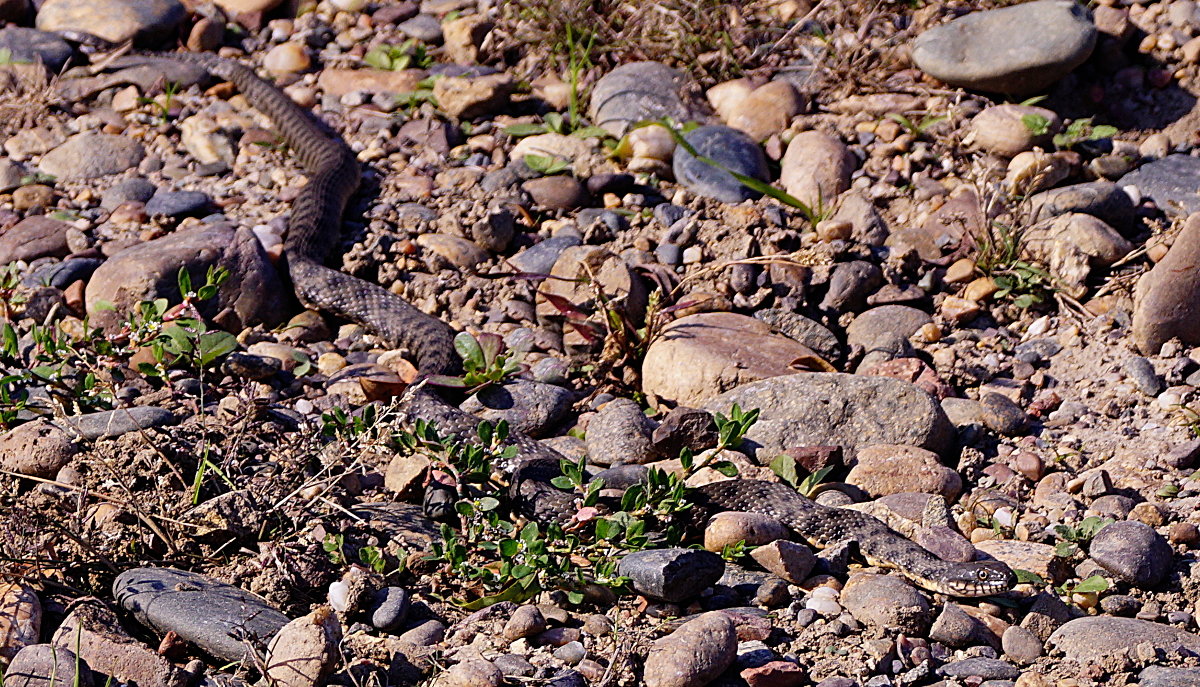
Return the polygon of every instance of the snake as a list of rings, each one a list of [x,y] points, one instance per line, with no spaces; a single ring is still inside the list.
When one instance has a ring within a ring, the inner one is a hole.
[[[341,137],[327,132],[314,116],[244,64],[209,53],[144,53],[145,58],[178,60],[198,65],[210,74],[233,83],[250,104],[269,118],[308,174],[308,181],[292,204],[282,254],[296,296],[304,306],[364,325],[390,344],[407,349],[414,358],[419,379],[456,369],[452,327],[380,286],[327,266],[326,261],[335,255],[345,206],[360,185],[361,171],[355,155]],[[924,589],[955,596],[984,596],[1008,591],[1016,582],[1013,572],[1000,561],[946,562],[867,514],[817,504],[786,484],[747,479],[732,479],[692,488],[693,517],[706,518],[723,511],[757,512],[782,522],[813,547],[826,548],[851,540],[869,564],[897,571]],[[507,441],[518,448],[508,491],[517,511],[534,521],[565,521],[578,511],[575,497],[550,483],[561,474],[563,455],[520,431],[511,431]],[[425,421],[436,424],[440,435],[473,438],[481,419],[458,408],[417,383],[397,403],[401,422]]]

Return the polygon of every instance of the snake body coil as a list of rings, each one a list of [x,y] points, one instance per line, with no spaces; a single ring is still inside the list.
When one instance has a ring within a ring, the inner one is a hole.
[[[313,118],[281,91],[242,64],[205,53],[157,53],[154,57],[191,62],[233,83],[253,106],[270,118],[310,175],[308,182],[293,204],[283,251],[296,295],[304,305],[362,324],[391,343],[411,350],[421,376],[448,372],[454,365],[453,333],[449,326],[377,285],[326,267],[324,262],[335,251],[340,235],[341,215],[360,181],[360,169],[354,154],[341,139],[326,134]],[[814,546],[824,547],[852,539],[870,563],[895,569],[927,589],[961,596],[977,596],[1007,591],[1014,583],[1012,573],[1002,564],[981,562],[956,564],[944,562],[871,517],[854,511],[825,507],[805,498],[785,484],[736,479],[703,486],[692,491],[698,513],[707,516],[726,510],[757,512],[777,518]],[[525,515],[539,521],[565,520],[574,513],[573,497],[549,483],[558,474],[561,455],[529,437],[514,431],[509,440],[518,446],[518,464],[512,476],[511,496]],[[472,437],[480,420],[423,390],[409,395],[400,410],[408,418],[436,422],[441,434]]]

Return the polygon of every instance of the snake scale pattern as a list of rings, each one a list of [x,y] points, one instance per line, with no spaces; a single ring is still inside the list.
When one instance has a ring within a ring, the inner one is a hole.
[[[311,115],[292,101],[287,95],[242,64],[207,53],[156,53],[152,57],[196,63],[213,75],[231,81],[253,106],[270,118],[309,174],[309,181],[292,206],[284,248],[287,269],[298,299],[306,306],[362,324],[391,343],[409,349],[422,376],[450,371],[454,366],[453,332],[447,324],[427,315],[386,289],[325,266],[339,244],[341,217],[360,180],[360,168],[353,152],[339,137],[326,134]],[[949,563],[940,559],[868,515],[853,511],[822,506],[804,497],[785,484],[737,479],[701,486],[693,492],[698,517],[707,517],[722,511],[758,512],[778,519],[815,547],[822,548],[852,540],[869,563],[896,570],[926,589],[958,596],[980,596],[1007,591],[1015,582],[1012,572],[1000,562]],[[568,519],[575,510],[572,496],[553,487],[549,481],[559,474],[561,455],[529,437],[514,432],[510,440],[518,446],[518,463],[512,475],[511,495],[526,516],[543,521]],[[461,411],[426,390],[410,394],[400,411],[407,420],[420,419],[435,422],[444,435],[473,436],[479,419]]]

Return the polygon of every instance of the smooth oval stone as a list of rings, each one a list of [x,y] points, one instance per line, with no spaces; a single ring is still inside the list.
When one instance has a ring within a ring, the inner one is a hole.
[[[745,133],[727,126],[712,125],[700,127],[686,134],[684,138],[699,155],[710,158],[732,171],[765,182],[768,178],[766,159],[760,147]],[[683,146],[676,146],[673,159],[673,170],[677,181],[695,193],[729,203],[737,203],[762,195],[738,181],[730,172],[702,161],[690,153]]]
[[[71,46],[56,34],[23,27],[11,26],[0,30],[0,51],[7,50],[10,58],[13,62],[27,62],[32,63],[40,60],[49,70],[58,73],[73,53]]]
[[[139,406],[64,418],[58,421],[78,433],[86,440],[117,437],[133,431],[163,426],[175,423],[175,417],[172,412],[163,408],[148,406]]]
[[[248,657],[247,645],[236,637],[248,635],[264,640],[271,637],[290,621],[287,617],[272,607],[261,597],[234,586],[196,573],[166,568],[134,568],[119,575],[113,583],[114,596],[123,608],[131,612],[140,623],[162,634],[173,631],[180,637],[215,657],[227,661],[241,661]]]
[[[1043,90],[1063,77],[1089,57],[1096,42],[1097,32],[1085,7],[1071,0],[1041,0],[1010,7],[971,13],[925,32],[913,42],[912,60],[923,72],[952,85],[993,92],[1021,95]]]
[[[410,606],[410,597],[407,591],[400,587],[386,587],[375,592],[370,605],[372,609],[371,624],[377,629],[385,631],[391,631],[402,626],[407,618]]]
[[[209,208],[211,201],[207,194],[197,191],[168,191],[158,190],[150,200],[146,202],[145,210],[150,216],[161,215],[172,217],[192,215],[199,213]]]
[[[1163,580],[1171,569],[1173,552],[1166,540],[1147,524],[1133,521],[1121,521],[1109,525],[1094,536],[1089,547],[1089,556],[1106,570],[1124,581],[1141,588],[1151,587]]]
[[[64,289],[72,283],[79,280],[86,280],[104,260],[96,258],[73,258],[39,267],[22,281],[25,286],[36,287],[44,285],[60,289]]]
[[[573,235],[563,235],[549,238],[522,251],[508,260],[510,263],[522,272],[534,274],[549,274],[559,256],[568,248],[579,245],[583,242],[580,237]]]
[[[690,114],[679,93],[686,80],[683,73],[660,63],[652,62],[634,62],[616,68],[597,81],[592,90],[590,105],[591,120],[616,137],[623,136],[631,125],[644,121],[651,121],[669,117],[678,121],[688,121]]]
[[[1175,217],[1185,217],[1200,210],[1200,193],[1196,193],[1200,185],[1200,159],[1186,154],[1174,154],[1144,165],[1122,177],[1118,182],[1121,187],[1135,187],[1142,198],[1149,198],[1167,215]]]

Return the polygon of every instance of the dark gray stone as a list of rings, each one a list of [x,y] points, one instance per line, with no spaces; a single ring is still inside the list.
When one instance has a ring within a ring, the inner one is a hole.
[[[979,401],[983,411],[983,421],[991,429],[1001,434],[1008,435],[1015,435],[1023,430],[1027,422],[1027,417],[1024,411],[1013,401],[1006,396],[995,392],[984,394]]]
[[[1100,601],[1100,609],[1109,615],[1131,617],[1137,614],[1142,609],[1142,602],[1131,596],[1120,594],[1116,594],[1103,597]]]
[[[765,182],[769,176],[765,155],[757,143],[742,131],[725,126],[710,125],[700,127],[686,134],[684,138],[696,151],[699,155],[710,158],[729,170]],[[699,195],[730,203],[737,203],[750,199],[758,198],[761,194],[738,181],[730,172],[702,161],[691,154],[682,146],[676,146],[673,159],[673,169],[677,182]]]
[[[869,295],[884,283],[883,273],[876,264],[866,261],[858,260],[844,263],[837,263],[830,276],[828,290],[820,305],[821,309],[835,312],[856,311],[863,308]]]
[[[589,110],[592,121],[617,137],[623,136],[632,125],[645,121],[662,120],[665,116],[678,121],[687,121],[693,118],[680,95],[680,91],[686,83],[686,76],[682,72],[655,62],[634,62],[617,67],[597,81],[593,87]]]
[[[75,281],[87,279],[104,260],[96,258],[73,258],[58,262],[42,265],[36,269],[21,282],[26,286],[33,287],[46,285],[59,289],[64,289]]]
[[[1176,668],[1153,665],[1145,668],[1138,676],[1138,687],[1200,687],[1200,668]]]
[[[1135,186],[1143,198],[1150,198],[1167,215],[1175,217],[1184,217],[1200,210],[1200,194],[1196,193],[1200,186],[1200,158],[1182,154],[1174,154],[1144,165],[1122,177],[1118,182],[1122,187]]]
[[[396,26],[399,31],[409,37],[427,43],[439,43],[442,39],[442,30],[441,23],[437,17],[422,13],[402,22]]]
[[[152,216],[164,215],[170,217],[180,217],[201,214],[211,206],[211,200],[207,194],[197,191],[166,191],[159,189],[145,205],[145,211]]]
[[[236,587],[202,575],[180,570],[160,568],[137,568],[126,571],[117,577],[113,585],[113,593],[118,602],[146,627],[163,634],[173,631],[182,639],[191,643],[213,656],[226,661],[242,661],[249,655],[245,644],[235,637],[243,634],[266,641],[290,620],[273,608],[262,598]]]
[[[1194,653],[1200,651],[1200,636],[1171,626],[1144,620],[1101,615],[1074,619],[1057,629],[1049,638],[1048,644],[1062,651],[1068,660],[1083,661],[1097,661],[1117,652],[1123,652],[1143,642],[1149,642],[1154,648],[1167,652],[1174,652],[1182,648]]]
[[[1151,362],[1143,357],[1135,356],[1128,359],[1122,367],[1141,392],[1149,396],[1157,396],[1165,388],[1165,384],[1161,376],[1157,374]]]
[[[151,406],[137,406],[129,408],[122,408],[83,415],[62,418],[57,421],[70,430],[79,434],[86,440],[93,440],[101,438],[114,438],[130,432],[170,425],[176,421],[174,414],[167,409]]]
[[[1176,468],[1188,468],[1193,466],[1200,457],[1200,438],[1174,446],[1162,459],[1163,464],[1169,467]]]
[[[228,355],[223,364],[225,371],[234,376],[254,380],[263,380],[273,376],[282,370],[282,361],[277,358],[238,351],[234,351]]]
[[[865,311],[856,316],[846,330],[847,345],[861,347],[868,352],[876,347],[876,341],[892,334],[907,340],[924,325],[932,322],[932,318],[929,314],[910,306],[898,305],[883,305]]]
[[[1097,32],[1085,7],[1070,0],[1041,0],[1005,8],[974,12],[926,31],[912,42],[912,60],[923,72],[954,86],[1015,95],[1024,95],[1043,90],[1063,77],[1088,58],[1096,42]]]
[[[573,402],[573,397],[570,391],[561,387],[528,380],[516,379],[502,385],[492,385],[471,396],[461,404],[461,409],[493,423],[503,419],[513,428],[535,437],[545,434],[549,428],[563,418]]]
[[[157,188],[153,183],[142,177],[133,177],[119,182],[106,189],[101,195],[101,207],[111,211],[124,202],[133,201],[145,203],[155,196]]]
[[[138,166],[145,154],[144,147],[135,140],[121,135],[98,133],[79,133],[42,157],[39,167],[43,172],[55,176],[60,181],[85,180],[117,173]]]
[[[34,644],[22,648],[12,659],[4,673],[3,682],[4,687],[93,687],[92,672],[85,661],[78,659],[72,651],[64,647],[47,644]]]
[[[532,246],[509,258],[508,262],[522,272],[533,274],[549,274],[560,255],[568,248],[580,245],[583,241],[577,236],[568,234],[552,237]]]
[[[59,72],[73,53],[69,44],[56,34],[18,26],[11,26],[0,30],[0,51],[7,50],[12,61],[33,63],[40,60],[51,72]]]
[[[780,308],[756,310],[754,317],[768,324],[773,328],[813,350],[829,361],[837,360],[841,355],[841,345],[836,335],[822,324],[805,316]]]
[[[373,595],[368,607],[371,612],[371,624],[377,629],[390,632],[402,626],[406,621],[410,607],[410,597],[407,591],[400,587],[386,587],[376,591]]]
[[[652,436],[654,448],[665,458],[676,458],[682,449],[687,448],[696,453],[715,446],[719,438],[713,416],[708,411],[680,406],[671,410],[662,420],[658,427],[654,429]]]
[[[590,462],[599,465],[611,465],[620,463],[645,464],[658,458],[652,439],[653,425],[636,402],[629,399],[617,398],[604,405],[590,421],[585,438]]]
[[[718,581],[724,572],[725,564],[723,559],[715,553],[697,549],[669,548],[628,553],[618,564],[618,574],[630,578],[632,587],[641,594],[668,602],[681,602],[695,597]]]
[[[1152,587],[1162,581],[1171,569],[1173,554],[1171,547],[1161,535],[1144,523],[1133,521],[1124,521],[1111,524],[1104,528],[1093,538],[1089,547],[1089,556],[1106,570],[1122,580],[1140,588]]]
[[[1033,211],[1033,221],[1040,221],[1052,217],[1070,213],[1083,213],[1097,217],[1123,234],[1131,231],[1135,216],[1135,206],[1129,195],[1118,184],[1108,181],[1096,181],[1062,187],[1036,194],[1030,198]]]
[[[976,657],[950,663],[937,669],[936,673],[941,676],[952,677],[979,677],[985,680],[1002,679],[1016,679],[1022,673],[1018,668],[1000,659],[981,657]]]
[[[911,636],[924,636],[933,620],[933,612],[926,597],[902,578],[890,575],[863,573],[851,577],[841,593],[840,602],[855,620],[873,626],[903,632]]]
[[[1010,659],[1020,664],[1025,665],[1032,663],[1044,654],[1044,647],[1042,641],[1030,631],[1017,625],[1007,627],[1002,636],[1001,642],[1004,653]]]
[[[852,458],[855,446],[871,444],[900,444],[916,446],[939,452],[948,448],[955,434],[953,427],[938,403],[924,391],[912,384],[896,379],[835,373],[805,373],[771,378],[743,385],[721,395],[704,405],[707,410],[728,414],[734,402],[744,409],[760,409],[759,421],[748,431],[746,448],[753,450],[761,462],[768,462],[787,449],[799,446],[841,446]]]

